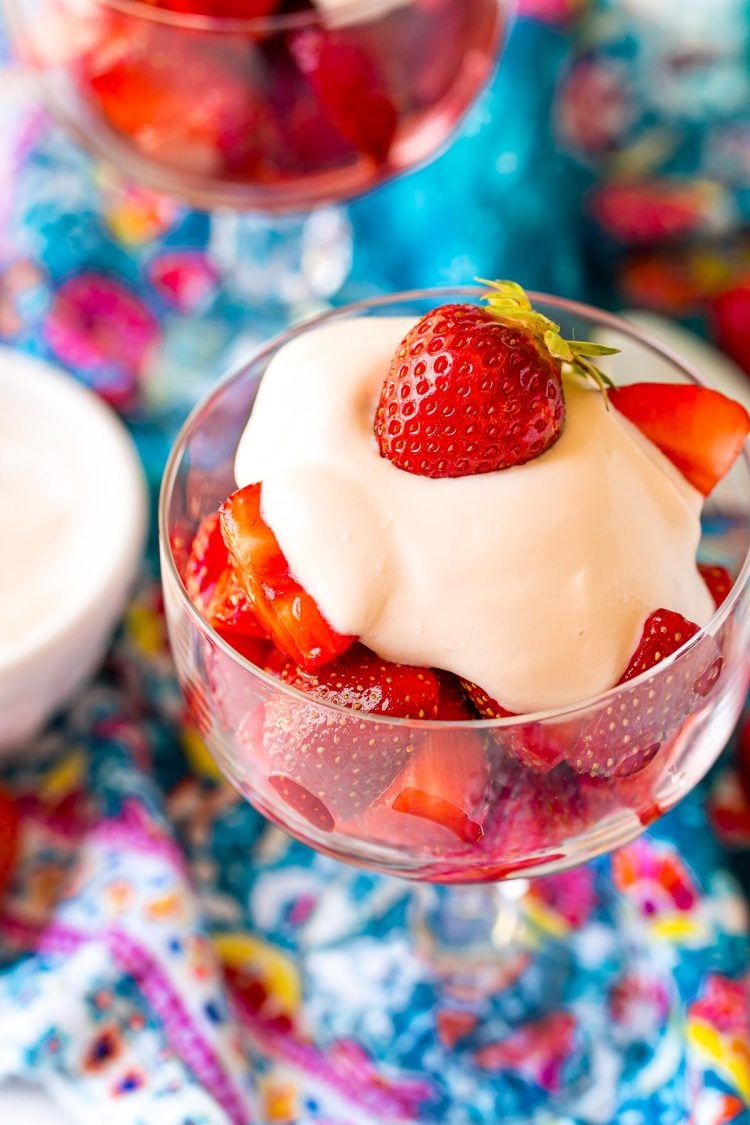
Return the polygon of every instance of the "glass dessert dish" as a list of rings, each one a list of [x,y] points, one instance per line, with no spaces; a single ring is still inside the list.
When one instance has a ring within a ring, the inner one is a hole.
[[[6,11],[21,57],[38,76],[48,107],[77,139],[130,178],[204,209],[225,208],[265,213],[299,211],[361,193],[429,159],[438,152],[487,79],[498,53],[504,25],[504,2],[494,0],[325,0],[287,4],[279,0],[197,0],[185,3],[136,0],[11,0]]]
[[[733,587],[709,622],[684,647],[646,672],[587,701],[536,714],[463,722],[408,720],[351,711],[304,695],[253,663],[253,639],[245,645],[246,658],[210,627],[188,597],[181,576],[195,531],[234,488],[234,457],[263,373],[281,346],[323,322],[355,316],[392,315],[419,317],[438,303],[474,301],[481,291],[467,288],[410,293],[376,299],[332,313],[272,341],[246,364],[229,375],[193,413],[177,441],[164,478],[159,514],[166,611],[178,676],[209,749],[225,776],[270,820],[306,844],[334,858],[423,883],[501,885],[503,881],[560,871],[629,842],[698,783],[721,751],[737,720],[749,680],[750,470],[744,454],[709,497],[704,510],[699,562],[725,564],[734,578]],[[637,329],[603,312],[542,295],[534,305],[560,323],[566,336],[580,340],[605,335],[627,343],[627,351],[608,360],[617,385],[637,381],[638,353],[658,352],[676,382],[700,384],[703,377]],[[286,746],[299,746],[300,730],[310,733],[306,743],[316,749],[298,768],[294,780],[278,777],[278,763]],[[628,758],[611,770],[588,766],[607,746],[616,756],[632,739],[649,749],[646,763]]]

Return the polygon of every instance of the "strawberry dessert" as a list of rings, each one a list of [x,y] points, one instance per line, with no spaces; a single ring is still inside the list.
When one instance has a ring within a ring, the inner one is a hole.
[[[353,194],[432,155],[480,89],[498,49],[503,20],[500,0],[429,0],[380,0],[366,5],[357,0],[133,0],[122,6],[101,0],[80,6],[67,0],[46,0],[49,10],[30,31],[39,66],[60,75],[59,62],[64,63],[68,89],[55,102],[59,111],[71,93],[76,103],[75,123],[86,138],[104,146],[117,164],[134,162],[139,178],[209,202],[221,189],[228,203],[263,203],[263,210],[286,209]]]
[[[720,640],[702,630],[729,593],[733,578],[720,566],[697,565],[703,501],[732,467],[750,431],[750,418],[741,405],[698,385],[630,383],[617,387],[595,364],[613,349],[563,339],[557,325],[535,309],[519,285],[492,283],[483,304],[444,304],[421,318],[381,317],[335,319],[299,335],[273,354],[235,455],[236,490],[198,529],[183,565],[183,582],[193,603],[226,643],[286,688],[233,707],[231,686],[224,682],[225,721],[261,769],[270,792],[320,833],[351,825],[374,838],[436,850],[452,846],[477,850],[475,878],[498,878],[535,845],[541,814],[558,817],[570,837],[608,812],[614,798],[649,820],[651,788],[685,727],[707,706],[724,670]],[[660,692],[647,673],[677,654]],[[603,706],[576,714],[576,707],[605,695]],[[615,704],[606,707],[606,693],[620,685]],[[559,722],[541,721],[552,711],[563,713]],[[518,801],[533,786],[536,802]],[[371,722],[376,715],[404,722]]]

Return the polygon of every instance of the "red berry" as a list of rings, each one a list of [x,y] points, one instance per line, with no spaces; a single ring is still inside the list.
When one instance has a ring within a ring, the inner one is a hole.
[[[110,125],[133,140],[144,155],[197,175],[218,175],[263,159],[275,138],[261,99],[254,94],[246,72],[248,46],[239,37],[203,35],[144,20],[121,19],[104,24],[105,34],[79,62],[79,78]]]
[[[717,609],[721,606],[731,589],[732,585],[732,578],[726,568],[716,565],[698,564],[698,569],[712,597]]]
[[[439,685],[439,703],[437,717],[440,721],[457,722],[464,722],[473,720],[477,718],[477,713],[467,702],[459,680],[451,674],[442,671],[437,673]]]
[[[721,293],[715,298],[712,305],[712,311],[715,335],[719,346],[750,375],[750,278]]]
[[[4,789],[0,787],[0,896],[4,891],[8,884],[18,856],[21,818],[18,807],[9,793]]]
[[[529,722],[493,731],[493,737],[500,747],[524,765],[537,772],[546,773],[565,759],[570,743],[570,733],[564,724]],[[483,718],[496,719],[515,717],[515,713],[507,710],[477,685],[468,681],[460,681],[473,705]]]
[[[422,744],[418,746],[384,798],[383,805],[404,818],[401,824],[391,816],[384,820],[384,839],[410,839],[410,818],[427,821],[450,833],[455,839],[464,844],[476,844],[484,834],[483,825],[488,799],[488,763],[484,740],[479,732],[447,728],[443,730],[431,730]]]
[[[436,675],[428,669],[385,662],[359,644],[314,675],[289,663],[275,670],[285,682],[322,702],[351,709],[351,716],[322,706],[310,706],[279,693],[266,703],[261,746],[276,788],[290,805],[320,827],[329,819],[348,819],[378,798],[402,769],[414,745],[405,731],[368,723],[355,713],[360,712],[410,719],[436,718],[439,692]]]
[[[355,638],[337,633],[325,620],[314,601],[293,577],[275,536],[263,519],[261,512],[261,484],[252,484],[234,493],[225,501],[220,510],[222,533],[259,620],[278,648],[305,670],[314,671],[333,660],[351,646]]]
[[[425,668],[384,661],[362,645],[356,644],[334,662],[314,673],[305,671],[288,662],[280,671],[280,677],[290,685],[308,693],[320,700],[356,711],[413,719],[434,719],[438,717],[439,682],[435,673]]]
[[[289,36],[290,50],[300,70],[308,79],[311,87],[333,126],[354,148],[380,165],[386,161],[395,133],[398,119],[396,109],[389,97],[372,56],[360,45],[343,36],[320,28],[306,28]]]
[[[147,5],[180,14],[202,16],[214,19],[256,19],[266,17],[274,13],[277,6],[277,0],[143,0]]]
[[[715,640],[707,637],[671,666],[672,670],[656,680],[651,679],[613,697],[610,703],[584,724],[570,751],[570,763],[578,772],[607,777],[627,777],[640,771],[655,757],[665,742],[675,735],[689,715],[700,707],[712,690],[721,672],[722,662]],[[645,623],[640,642],[619,682],[624,684],[652,668],[680,649],[699,632],[698,626],[673,611],[661,609],[651,614]]]
[[[218,513],[214,513],[203,520],[193,540],[184,570],[183,579],[188,596],[212,626],[234,645],[238,637],[258,638],[265,635],[260,625],[223,540]]]
[[[470,305],[445,305],[429,313],[408,333],[395,354],[379,400],[374,427],[382,456],[405,471],[429,477],[455,477],[490,472],[527,462],[547,450],[560,436],[565,414],[560,361],[551,356],[524,327],[502,323],[491,310]]]
[[[733,465],[750,433],[750,416],[743,406],[712,389],[689,385],[649,383],[641,383],[612,389],[609,393],[610,402],[651,440],[698,491],[707,496]]]

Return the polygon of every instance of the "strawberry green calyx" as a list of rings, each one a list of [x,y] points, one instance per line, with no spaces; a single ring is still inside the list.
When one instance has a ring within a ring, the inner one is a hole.
[[[562,337],[560,326],[542,313],[534,309],[524,289],[517,283],[510,281],[489,281],[481,279],[476,279],[490,288],[483,295],[494,315],[505,324],[522,326],[534,335],[553,357],[568,365],[576,374],[593,381],[603,393],[616,386],[611,378],[592,362],[592,358],[616,354],[620,350],[591,342],[567,340]]]

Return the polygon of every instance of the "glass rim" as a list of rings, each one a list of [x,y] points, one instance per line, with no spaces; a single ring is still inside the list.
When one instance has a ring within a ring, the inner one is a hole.
[[[176,584],[179,597],[195,623],[227,657],[274,690],[308,706],[312,705],[383,727],[416,727],[427,730],[512,730],[532,724],[567,721],[615,699],[636,687],[655,680],[665,671],[684,658],[725,623],[750,578],[750,545],[727,597],[687,644],[640,675],[588,698],[566,705],[495,719],[480,718],[467,720],[409,719],[354,710],[311,695],[291,686],[244,657],[212,627],[188,595],[174,557],[168,527],[168,507],[186,444],[207,407],[252,366],[263,361],[297,336],[326,322],[361,311],[377,309],[414,301],[458,297],[478,297],[486,293],[486,287],[466,285],[427,288],[379,295],[332,309],[309,318],[275,335],[247,357],[233,365],[199,401],[191,411],[177,434],[163,472],[158,502],[158,534],[162,567],[166,566],[169,580]],[[647,347],[676,367],[697,384],[712,389],[709,381],[688,361],[649,332],[617,315],[581,302],[528,290],[530,300],[582,318],[591,319]],[[746,443],[740,456],[750,474],[750,457]]]
[[[343,0],[331,14],[318,9],[261,16],[213,16],[181,12],[157,7],[140,0],[93,0],[93,3],[121,14],[166,26],[186,30],[233,33],[238,31],[253,32],[262,36],[312,27],[327,26],[333,27],[344,26],[352,22],[352,17],[366,18],[371,15],[375,17],[385,8],[393,4],[393,0]]]

